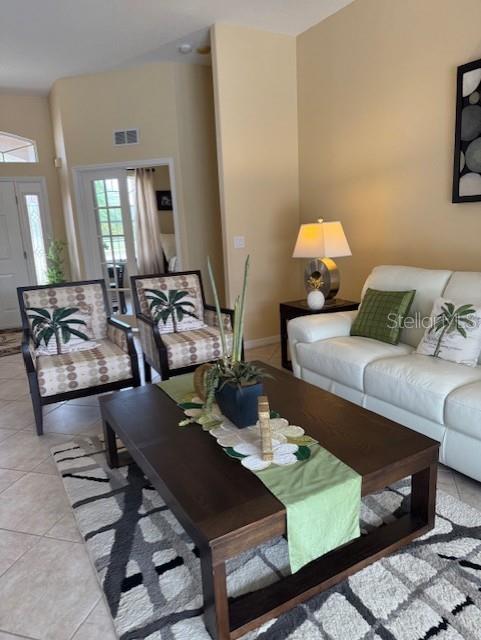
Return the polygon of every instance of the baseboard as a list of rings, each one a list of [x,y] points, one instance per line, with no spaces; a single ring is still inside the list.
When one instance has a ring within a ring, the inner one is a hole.
[[[252,349],[278,343],[280,343],[280,338],[279,334],[274,336],[270,336],[268,337],[245,341],[245,349]]]

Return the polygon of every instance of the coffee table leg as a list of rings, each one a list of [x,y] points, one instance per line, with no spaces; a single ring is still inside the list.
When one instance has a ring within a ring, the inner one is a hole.
[[[438,467],[437,463],[433,463],[428,467],[412,476],[411,499],[411,512],[415,515],[420,517],[428,524],[434,526],[435,514],[437,475]]]
[[[227,593],[225,561],[222,561],[214,563],[211,550],[206,548],[201,554],[201,567],[203,588],[204,604],[204,619],[207,629],[214,640],[230,640],[229,609]]]
[[[116,435],[112,428],[106,420],[103,420],[103,429],[106,452],[107,465],[111,468],[119,468],[119,463],[118,452],[116,439]]]

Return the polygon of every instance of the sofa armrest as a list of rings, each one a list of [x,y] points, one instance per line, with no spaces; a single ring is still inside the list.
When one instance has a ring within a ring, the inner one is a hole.
[[[347,311],[298,317],[289,321],[287,329],[288,333],[291,359],[294,375],[300,377],[300,367],[297,361],[297,356],[296,347],[297,343],[311,343],[335,337],[349,336],[352,323],[358,312],[356,311]]]
[[[357,314],[357,311],[344,311],[326,314],[319,314],[294,318],[288,324],[288,333],[290,341],[309,343],[334,337],[349,336],[352,323]]]

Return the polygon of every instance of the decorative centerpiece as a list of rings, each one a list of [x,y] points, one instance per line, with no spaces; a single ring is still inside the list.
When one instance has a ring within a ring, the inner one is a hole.
[[[324,281],[322,277],[320,272],[315,272],[308,278],[306,283],[310,290],[307,296],[307,303],[309,307],[313,310],[320,310],[324,305],[325,301],[325,297],[321,289],[324,287]]]
[[[209,259],[208,264],[209,275],[213,291],[223,355],[219,360],[212,364],[203,366],[198,375],[196,388],[201,391],[201,396],[204,403],[203,409],[207,415],[211,414],[214,401],[219,406],[220,412],[239,428],[243,428],[256,424],[258,417],[258,399],[263,393],[262,379],[269,376],[257,366],[243,360],[243,342],[245,303],[250,258],[247,257],[244,268],[244,275],[242,292],[236,299],[234,307],[234,325],[232,335],[232,345],[231,350],[227,342],[215,279]]]

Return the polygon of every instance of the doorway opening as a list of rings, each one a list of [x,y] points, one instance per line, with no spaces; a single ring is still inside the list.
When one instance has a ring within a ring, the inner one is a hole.
[[[137,241],[139,170],[147,169],[153,172],[152,192],[149,196],[158,224],[159,233],[158,244],[161,255],[160,268],[162,272],[180,270],[181,260],[172,159],[81,167],[75,168],[82,252],[88,279],[104,278],[106,282],[110,307],[113,314],[130,317],[134,315],[130,283],[130,276],[138,274],[142,264],[142,248]]]

